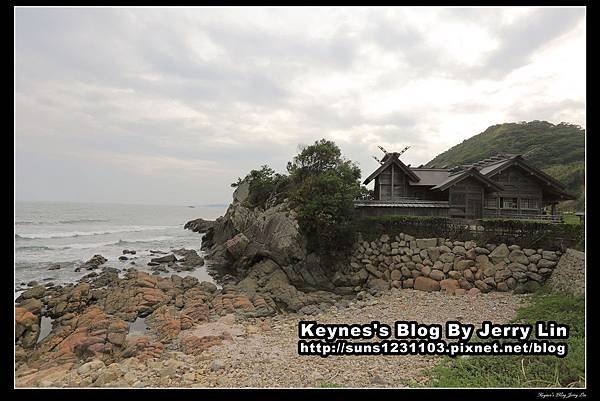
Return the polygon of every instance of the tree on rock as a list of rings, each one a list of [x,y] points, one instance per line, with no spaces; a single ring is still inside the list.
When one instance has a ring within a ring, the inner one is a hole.
[[[353,213],[353,200],[361,195],[360,177],[361,173],[360,168],[353,162],[343,157],[339,148],[333,141],[322,139],[311,145],[303,147],[298,155],[287,165],[291,186],[290,198],[292,205],[298,212],[298,220],[301,231],[307,239],[309,250],[314,251],[323,256],[332,256],[350,246],[354,238],[351,228]]]
[[[274,204],[285,197],[288,187],[288,176],[277,173],[267,165],[263,165],[259,170],[251,170],[244,179],[238,178],[237,182],[231,184],[232,187],[237,187],[244,181],[248,182],[249,186],[249,196],[247,200],[249,206],[267,208],[270,202]]]

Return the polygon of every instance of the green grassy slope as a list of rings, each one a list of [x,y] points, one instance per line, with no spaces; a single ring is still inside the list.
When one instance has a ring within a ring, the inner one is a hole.
[[[566,190],[579,198],[575,201],[564,202],[560,207],[565,210],[584,210],[585,152],[585,131],[579,126],[566,123],[554,124],[544,121],[532,121],[519,123],[506,123],[491,126],[481,133],[470,138],[442,153],[429,162],[427,166],[452,166],[471,163],[492,156],[497,153],[503,153],[524,154],[531,151],[525,158],[535,166],[554,177],[566,186]]]
[[[555,321],[569,326],[568,352],[564,359],[549,355],[539,356],[534,355],[518,356],[474,356],[470,358],[446,358],[444,362],[432,369],[432,386],[437,387],[579,387],[585,386],[585,298],[549,292],[549,288],[542,288],[533,298],[530,305],[519,310],[516,321],[520,323],[534,324],[538,321]],[[473,341],[482,341],[476,336]]]

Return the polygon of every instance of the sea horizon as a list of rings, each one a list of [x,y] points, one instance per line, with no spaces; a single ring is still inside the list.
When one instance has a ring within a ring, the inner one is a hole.
[[[81,201],[59,200],[34,200],[14,199],[15,206],[18,203],[56,203],[79,204],[96,204],[117,205],[140,206],[152,206],[191,207],[204,207],[211,208],[226,207],[230,204],[229,202],[221,203],[209,203],[205,204],[189,203],[175,203],[171,204],[165,203],[146,203],[115,201],[116,202],[93,201]]]
[[[147,264],[155,255],[156,251],[169,253],[182,248],[193,250],[203,256],[200,248],[202,235],[183,228],[186,222],[199,218],[214,220],[225,212],[226,206],[202,206],[135,204],[96,202],[30,201],[16,200],[14,207],[15,292],[21,290],[30,282],[50,281],[59,284],[75,282],[88,272],[84,269],[77,271],[78,267],[97,254],[109,259],[105,265],[122,270],[134,264],[137,270],[153,272]],[[212,281],[203,267],[193,272],[185,272],[202,280]],[[124,260],[124,250],[136,251],[135,255],[127,255]],[[161,272],[168,275],[175,272]]]

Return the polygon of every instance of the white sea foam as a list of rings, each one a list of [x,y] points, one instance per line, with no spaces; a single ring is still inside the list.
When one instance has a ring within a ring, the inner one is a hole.
[[[57,246],[24,246],[15,248],[17,251],[38,250],[55,250],[78,249],[90,249],[108,246],[112,246],[134,244],[166,241],[176,238],[172,236],[159,236],[157,237],[147,238],[143,239],[121,240],[109,242],[79,243],[68,244]]]
[[[38,233],[26,233],[16,234],[15,238],[26,239],[42,239],[63,238],[67,238],[85,236],[105,235],[110,234],[119,233],[138,232],[156,230],[163,230],[171,227],[169,226],[128,226],[118,228],[94,231],[80,231],[60,232]]]
[[[80,219],[71,219],[67,220],[49,221],[33,221],[31,220],[15,221],[15,225],[51,225],[68,224],[89,223],[93,223],[108,222],[111,220],[105,219],[89,219],[84,218]]]

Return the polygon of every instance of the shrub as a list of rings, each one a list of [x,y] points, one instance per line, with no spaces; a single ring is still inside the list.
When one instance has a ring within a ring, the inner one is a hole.
[[[531,247],[563,250],[569,247],[583,250],[584,245],[585,233],[583,224],[556,224],[548,222],[502,219],[489,219],[481,220],[477,228],[461,220],[452,219],[445,217],[423,216],[373,216],[357,219],[353,225],[353,230],[357,233],[361,233],[363,239],[370,240],[377,238],[382,234],[395,235],[401,232],[421,238],[435,237],[450,238],[454,240],[473,240],[480,244],[491,243],[505,243],[516,244],[527,248]]]
[[[353,202],[361,193],[360,178],[361,172],[357,165],[341,156],[341,151],[334,142],[323,139],[303,148],[300,152],[288,165],[288,169],[292,186],[290,197],[292,204],[297,210],[300,229],[308,241],[307,245],[309,250],[317,252],[322,257],[331,256],[346,251],[353,244],[354,236],[351,227],[354,213]]]
[[[360,232],[363,238],[370,241],[380,237],[384,233],[392,236],[402,232],[419,238],[440,237],[449,237],[449,230],[452,224],[451,219],[444,217],[414,216],[375,216],[358,219],[354,223],[353,228],[356,232]],[[453,235],[452,238],[457,238],[459,235]]]
[[[246,203],[251,207],[267,207],[277,203],[286,198],[290,198],[290,206],[296,210],[301,233],[306,237],[309,251],[314,251],[324,258],[346,252],[353,244],[354,234],[352,227],[354,212],[353,202],[357,197],[369,197],[369,191],[360,185],[361,172],[356,164],[342,156],[339,147],[332,141],[323,139],[305,147],[287,165],[288,175],[279,174],[265,164],[259,170],[252,170],[243,180],[240,178],[230,186],[237,187],[245,180],[249,185],[249,195]]]
[[[276,203],[286,196],[289,189],[289,178],[285,175],[277,173],[267,165],[263,165],[259,170],[252,170],[244,179],[238,178],[237,182],[231,184],[232,187],[237,187],[244,181],[248,182],[249,186],[249,195],[247,201],[248,205],[252,207],[267,207],[267,202],[271,200]]]

